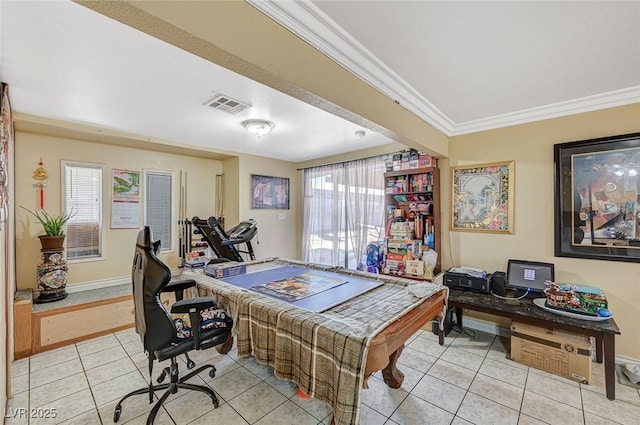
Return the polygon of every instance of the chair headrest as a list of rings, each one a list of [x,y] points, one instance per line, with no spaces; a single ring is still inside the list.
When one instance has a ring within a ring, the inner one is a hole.
[[[152,236],[152,232],[149,226],[145,226],[139,230],[137,239],[136,244],[139,247],[143,249],[152,249],[153,247]]]

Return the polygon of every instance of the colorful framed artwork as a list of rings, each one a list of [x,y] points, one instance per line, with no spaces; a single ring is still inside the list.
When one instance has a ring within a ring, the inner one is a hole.
[[[251,175],[252,201],[252,209],[289,209],[290,197],[290,182],[289,178],[277,177],[258,175]]]
[[[8,206],[9,204],[9,178],[10,174],[9,165],[9,151],[14,149],[14,135],[12,115],[12,111],[9,99],[9,86],[5,83],[0,83],[0,230],[2,226],[2,223],[6,222],[9,214]]]
[[[576,257],[593,259],[640,262],[640,162],[640,133],[623,135],[558,144],[554,145],[555,175],[555,255],[559,257]]]
[[[512,234],[514,223],[514,161],[507,161],[494,163],[451,167],[451,212],[450,229],[454,231],[467,231]]]
[[[112,169],[112,201],[111,224],[111,229],[127,229],[140,227],[140,213],[141,209],[140,194],[140,186],[141,172],[119,169]]]

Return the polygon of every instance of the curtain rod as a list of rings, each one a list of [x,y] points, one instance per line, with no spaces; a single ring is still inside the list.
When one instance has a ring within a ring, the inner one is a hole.
[[[415,150],[416,149],[403,149],[403,150],[382,154],[374,155],[366,157],[353,160],[338,161],[338,162],[329,163],[317,165],[306,167],[298,168],[295,170],[299,171],[308,169],[313,168],[325,166],[342,164],[355,161],[369,159],[399,153]]]
[[[391,153],[374,155],[362,158],[351,160],[340,161],[336,162],[317,165],[306,167],[298,168],[295,170],[299,171],[314,168],[326,166],[343,164],[356,161],[363,160],[391,155],[397,152],[395,152]],[[399,151],[402,152],[404,151]]]

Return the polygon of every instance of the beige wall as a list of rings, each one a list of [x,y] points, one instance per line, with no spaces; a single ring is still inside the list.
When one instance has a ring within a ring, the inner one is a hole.
[[[38,235],[43,234],[41,226],[17,205],[32,209],[36,208],[36,194],[32,175],[40,158],[43,158],[48,175],[46,191],[46,209],[53,213],[59,213],[61,203],[60,176],[61,159],[95,163],[106,165],[103,180],[105,211],[104,223],[106,227],[104,260],[70,264],[68,276],[68,285],[130,276],[130,265],[137,229],[110,229],[110,203],[111,199],[110,184],[112,168],[135,170],[149,169],[173,172],[175,177],[174,196],[178,199],[180,169],[187,172],[188,178],[187,196],[188,200],[188,219],[195,215],[206,217],[215,214],[215,175],[222,172],[222,162],[217,160],[116,146],[54,136],[18,131],[16,135],[16,161],[18,165],[15,177],[16,185],[16,249],[17,285],[19,289],[36,288],[36,267],[40,260]],[[177,242],[173,252],[161,255],[171,268],[178,265]],[[141,210],[141,224],[144,216]]]
[[[523,258],[556,263],[557,280],[596,285],[604,289],[617,322],[623,333],[618,339],[617,354],[640,359],[640,342],[634,336],[638,330],[632,313],[640,303],[637,264],[553,257],[553,144],[564,142],[640,131],[640,104],[451,138],[451,158],[439,160],[442,184],[442,252],[443,268],[463,264],[482,267],[490,271],[504,270],[508,258]],[[258,220],[260,244],[253,244],[257,257],[274,256],[299,258],[301,250],[301,172],[296,170],[301,164],[247,155],[242,155],[222,161],[104,144],[22,131],[16,132],[16,189],[15,204],[35,208],[36,198],[32,174],[41,156],[49,175],[47,191],[47,210],[60,211],[60,159],[106,164],[105,186],[113,168],[166,170],[176,172],[176,180],[180,170],[188,170],[188,216],[207,217],[215,212],[215,174],[225,174],[225,210],[227,229],[243,219],[253,218]],[[516,165],[515,230],[514,235],[499,235],[479,233],[449,232],[449,166],[497,161],[514,160]],[[131,245],[137,230],[106,230],[106,261],[72,264],[69,273],[69,285],[125,277],[129,275]],[[39,260],[39,243],[35,235],[41,234],[41,229],[23,210],[16,209],[17,288],[35,288],[35,268]],[[251,210],[251,173],[291,178],[291,210]],[[383,153],[376,148],[318,161],[326,163]],[[172,267],[177,266],[178,257],[175,251],[164,258]],[[278,213],[284,213],[284,219],[279,219]],[[111,222],[107,213],[105,224]]]
[[[251,218],[256,219],[258,223],[258,235],[252,244],[257,258],[274,256],[295,259],[299,258],[301,233],[296,232],[301,215],[299,178],[294,163],[279,160],[243,154],[240,155],[237,191],[238,195],[239,215],[239,221]],[[251,209],[251,174],[290,178],[290,210],[271,210]],[[229,223],[230,226],[236,223]]]
[[[617,338],[617,354],[640,360],[640,338],[637,314],[640,303],[640,265],[633,263],[554,257],[554,167],[553,144],[636,132],[640,132],[640,104],[626,106],[490,131],[451,138],[449,161],[440,161],[442,179],[444,259],[443,268],[461,264],[482,267],[491,272],[505,269],[508,258],[526,259],[554,263],[556,268],[556,280],[597,286],[603,289],[622,335]],[[449,166],[492,162],[505,160],[515,160],[515,230],[513,235],[505,235],[447,231],[450,211],[450,185]]]
[[[237,188],[239,184],[239,157],[234,157],[223,161],[223,172],[224,188],[223,215],[225,218],[225,224],[227,229],[231,228],[228,224],[235,225],[240,222],[239,201],[239,192]]]
[[[105,172],[103,188],[105,196],[105,259],[101,261],[70,263],[68,285],[129,277],[131,256],[137,229],[110,229],[110,177],[112,168],[136,170],[150,169],[173,172],[175,177],[174,198],[178,199],[180,170],[187,174],[187,219],[196,216],[205,218],[215,214],[216,175],[222,173],[224,177],[224,211],[227,229],[246,219],[252,218],[258,221],[258,237],[252,242],[256,257],[277,256],[295,259],[299,257],[300,242],[297,230],[299,226],[299,177],[294,165],[289,162],[248,155],[227,159],[223,161],[192,156],[130,148],[20,130],[16,134],[16,156],[18,163],[23,164],[16,172],[16,205],[36,209],[36,194],[32,174],[41,156],[49,175],[46,191],[46,209],[54,213],[59,212],[61,203],[60,178],[61,159],[104,164]],[[41,226],[19,207],[16,211],[17,285],[19,289],[36,288],[36,267],[40,260],[38,235],[42,234]],[[290,210],[251,210],[251,173],[290,178]],[[178,267],[177,243],[174,250],[161,256],[170,267]]]

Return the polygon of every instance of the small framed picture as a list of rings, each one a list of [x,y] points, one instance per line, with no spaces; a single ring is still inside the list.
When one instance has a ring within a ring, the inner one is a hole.
[[[252,209],[290,209],[290,182],[289,178],[278,177],[258,175],[251,175],[252,201]]]

